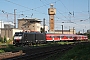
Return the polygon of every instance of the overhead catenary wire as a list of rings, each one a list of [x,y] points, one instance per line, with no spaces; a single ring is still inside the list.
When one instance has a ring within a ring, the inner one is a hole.
[[[45,4],[39,7],[33,8],[32,9],[28,7],[10,1],[10,0],[4,0],[13,4],[23,7],[23,8],[26,8],[29,9],[28,11],[31,10],[38,12],[38,13],[41,13],[41,14],[47,15],[46,13],[43,13],[38,11],[34,9],[40,8],[41,7],[49,5],[50,3]],[[61,0],[57,0],[51,3],[55,3]],[[62,14],[66,18],[65,16]],[[41,1],[41,0],[40,1]],[[46,1],[46,0],[45,0]],[[63,4],[64,5],[64,4]],[[27,11],[27,10],[26,11]],[[59,12],[60,13],[60,12]]]
[[[42,14],[47,15],[47,14],[36,10],[32,8],[32,9],[28,7],[22,5],[12,2],[9,0],[4,0],[6,1],[13,4],[20,6],[24,8],[28,8],[27,9],[35,11]]]
[[[57,8],[57,12],[62,15],[62,16],[68,20],[66,17],[67,16],[64,16]],[[55,3],[55,4],[59,1],[61,0],[57,0],[51,3]],[[60,18],[56,16],[54,17],[57,18],[64,20],[65,19]],[[48,3],[46,0],[45,1]],[[49,4],[50,4],[50,3],[49,2]]]
[[[29,11],[30,9],[34,11],[34,9],[36,9],[46,6],[47,6],[51,3],[46,3],[47,4],[44,4],[38,7],[34,8],[32,8],[27,7],[27,10],[29,8]],[[60,1],[63,5],[65,9],[66,7],[66,11],[67,9],[69,12],[69,10],[64,4],[61,0],[55,0],[57,1],[51,2],[56,4],[58,1]],[[13,1],[10,0],[6,0],[11,2]],[[46,0],[40,0],[42,1],[48,1]],[[23,6],[19,4],[18,6],[22,6],[23,8]],[[63,14],[64,13],[59,12],[64,15],[61,16],[65,15]],[[64,18],[68,18],[65,16],[64,16]],[[58,18],[62,19],[59,17],[58,17]],[[24,8],[26,8],[25,6]],[[17,14],[19,14],[18,12]],[[16,2],[16,4],[17,4],[17,3]],[[58,12],[58,9],[57,10]],[[74,13],[75,13],[75,12],[74,11]],[[42,14],[42,13],[41,12],[41,14]],[[44,3],[45,3],[45,2],[44,2]]]

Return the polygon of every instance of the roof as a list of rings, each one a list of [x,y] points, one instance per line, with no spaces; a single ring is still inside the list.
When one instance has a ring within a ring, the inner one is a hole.
[[[55,30],[55,32],[62,32],[62,30]],[[63,32],[69,32],[71,30],[63,30]]]
[[[43,22],[39,19],[33,18],[24,18],[20,19],[17,20],[26,20],[38,22]]]

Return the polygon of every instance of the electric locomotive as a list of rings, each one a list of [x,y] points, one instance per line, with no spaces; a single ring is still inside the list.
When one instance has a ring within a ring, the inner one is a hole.
[[[39,43],[45,43],[46,41],[45,34],[37,32],[15,32],[13,42],[14,45],[26,45]]]

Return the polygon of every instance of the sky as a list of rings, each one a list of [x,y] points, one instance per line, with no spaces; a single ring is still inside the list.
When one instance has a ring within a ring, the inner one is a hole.
[[[55,9],[56,9],[55,20],[54,19],[55,23],[55,30],[60,30],[62,29],[61,25],[65,26],[64,27],[64,30],[72,29],[74,27],[77,33],[79,30],[81,33],[86,32],[89,28],[90,30],[90,18],[89,20],[90,14],[90,3],[89,5],[90,1],[88,0],[0,0],[0,20],[7,22],[5,21],[10,21],[14,22],[14,8],[16,12],[16,19],[18,20],[20,18],[36,18],[41,20],[42,22],[45,17],[45,23],[48,27],[49,25],[49,21],[48,8],[50,8],[50,4],[53,4]],[[18,23],[17,21],[16,25]],[[63,22],[65,23],[62,23]]]

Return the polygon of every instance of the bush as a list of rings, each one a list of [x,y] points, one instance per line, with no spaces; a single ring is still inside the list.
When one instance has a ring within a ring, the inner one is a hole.
[[[0,37],[0,42],[4,43],[3,42],[3,38],[1,37]]]
[[[4,36],[4,43],[8,42],[7,41],[6,36]]]
[[[12,44],[12,40],[8,39],[10,40],[7,40],[7,44]]]
[[[5,51],[4,50],[0,50],[0,53],[4,53]]]

